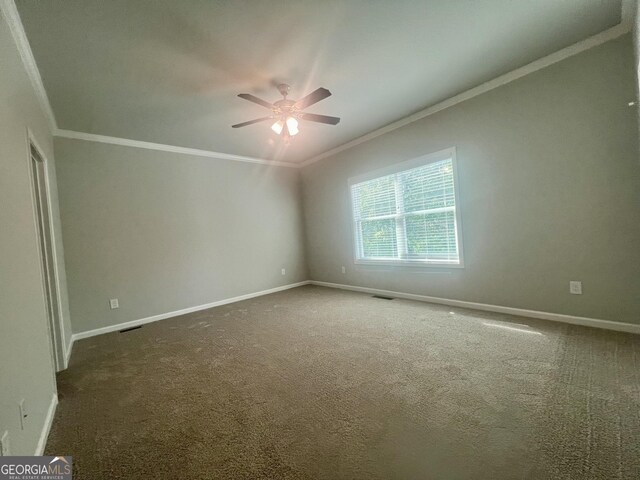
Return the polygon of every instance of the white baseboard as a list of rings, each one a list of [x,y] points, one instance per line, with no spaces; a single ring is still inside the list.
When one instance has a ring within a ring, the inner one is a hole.
[[[177,316],[228,304],[278,292],[309,284],[309,281],[303,281],[270,289],[234,297],[196,306],[139,319],[82,332],[72,334],[72,343],[78,340],[103,334],[134,327]]]
[[[73,334],[69,340],[65,354],[65,360],[64,369],[68,368],[69,363],[75,338],[74,339],[74,335]]]
[[[373,294],[446,305],[451,306],[520,316],[584,326],[631,333],[640,334],[640,325],[613,321],[545,312],[465,301],[398,292],[379,289],[318,281],[313,280],[308,282],[314,285]]]
[[[34,455],[39,456],[43,455],[46,445],[50,430],[54,419],[56,408],[58,404],[58,397],[55,392],[52,396],[51,402],[45,418],[45,422],[43,426],[39,440]]]

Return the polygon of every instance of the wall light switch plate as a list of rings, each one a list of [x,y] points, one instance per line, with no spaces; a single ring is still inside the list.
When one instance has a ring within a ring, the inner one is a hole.
[[[282,275],[286,275],[286,271],[283,267],[281,270],[281,273]]]
[[[342,274],[346,274],[346,267],[344,266],[341,267]]]
[[[570,293],[572,294],[581,295],[582,293],[582,282],[580,281],[570,281]]]
[[[110,308],[113,309],[118,309],[119,307],[119,302],[117,298],[115,299],[110,299]]]
[[[9,435],[8,431],[4,431],[1,437],[0,438],[0,456],[10,456],[10,452]]]

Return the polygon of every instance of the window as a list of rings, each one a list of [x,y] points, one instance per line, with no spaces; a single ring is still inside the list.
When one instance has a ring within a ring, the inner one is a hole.
[[[354,225],[355,258],[357,263],[462,266],[459,212],[457,206],[455,148],[418,158],[378,172],[350,179],[350,185]]]

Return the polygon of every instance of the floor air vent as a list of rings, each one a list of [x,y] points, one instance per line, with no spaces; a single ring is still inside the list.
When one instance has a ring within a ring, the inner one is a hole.
[[[119,331],[119,333],[123,333],[130,332],[130,331],[142,328],[142,326],[135,326],[130,328],[124,329]]]
[[[393,300],[393,297],[390,297],[378,295],[373,295],[372,298],[382,299],[387,300]]]

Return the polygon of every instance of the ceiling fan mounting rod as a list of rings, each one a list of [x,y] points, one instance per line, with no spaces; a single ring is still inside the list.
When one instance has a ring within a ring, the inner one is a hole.
[[[290,86],[287,84],[282,83],[277,86],[277,87],[281,95],[286,99],[287,96],[290,90]]]

